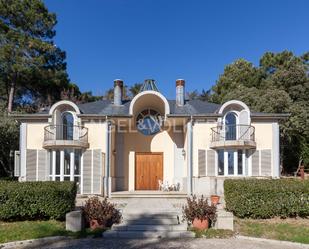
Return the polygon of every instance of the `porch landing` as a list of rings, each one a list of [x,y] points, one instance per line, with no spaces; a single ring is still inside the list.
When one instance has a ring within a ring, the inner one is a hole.
[[[186,198],[188,193],[176,191],[168,191],[170,192],[162,191],[156,191],[144,190],[140,190],[138,191],[122,191],[112,192],[110,197],[113,198]]]

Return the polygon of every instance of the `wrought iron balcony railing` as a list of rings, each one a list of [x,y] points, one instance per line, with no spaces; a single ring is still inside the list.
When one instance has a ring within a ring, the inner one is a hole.
[[[88,128],[82,126],[78,126],[74,125],[75,126],[59,125],[49,125],[45,127],[44,128],[44,143],[46,146],[50,146],[54,144],[57,145],[61,145],[60,141],[64,141],[62,143],[69,145],[70,144],[76,145],[80,144],[83,148],[84,146],[82,145],[88,145]]]
[[[224,125],[211,128],[212,132],[212,142],[229,141],[250,141],[255,142],[255,129],[254,127],[250,125],[245,125],[240,124],[236,125]]]

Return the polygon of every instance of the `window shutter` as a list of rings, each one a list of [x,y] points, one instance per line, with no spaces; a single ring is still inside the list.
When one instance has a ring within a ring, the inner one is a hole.
[[[269,149],[263,149],[265,150],[261,150],[261,175],[264,176],[271,176],[271,150]]]
[[[239,125],[240,123],[239,130],[239,134],[238,138],[242,140],[246,140],[250,139],[250,130],[248,126],[245,126],[250,124],[249,118],[249,114],[248,111],[244,110],[242,110],[239,115]]]
[[[45,150],[39,150],[38,153],[38,181],[46,181],[47,179],[46,180],[47,163],[47,151]]]
[[[259,155],[260,151],[256,150],[252,155],[252,176],[259,176]]]
[[[102,183],[101,185],[102,179],[102,165],[101,150],[99,149],[95,149],[97,150],[93,150],[93,194],[102,194]]]
[[[198,175],[201,176],[205,176],[206,174],[206,151],[204,150],[200,150],[199,148],[198,153]]]
[[[15,177],[19,177],[20,175],[20,151],[15,151],[14,156],[14,175]]]
[[[216,152],[213,150],[207,150],[207,176],[214,176],[216,175],[215,168],[215,160]]]
[[[37,156],[37,150],[29,149],[26,152],[26,180],[29,181],[36,181],[36,174]]]
[[[83,180],[83,193],[86,194],[91,194],[91,185],[92,167],[92,151],[90,150],[86,150],[83,155],[83,176],[82,174]]]

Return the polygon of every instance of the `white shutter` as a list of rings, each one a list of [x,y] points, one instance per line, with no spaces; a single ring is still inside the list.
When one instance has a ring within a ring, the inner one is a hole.
[[[47,151],[45,150],[39,150],[38,153],[38,181],[46,181],[47,179],[46,180],[47,163]]]
[[[252,155],[252,176],[259,176],[259,155],[260,151],[256,150]]]
[[[90,150],[86,150],[83,155],[83,176],[82,174],[83,180],[83,194],[91,194],[91,185],[92,167],[92,151]]]
[[[29,149],[26,152],[26,180],[29,181],[36,181],[36,175],[37,157],[37,150]]]
[[[97,150],[93,150],[93,182],[92,180],[93,188],[93,194],[102,194],[102,165],[101,150],[99,149],[95,149]]]
[[[15,151],[14,156],[14,175],[15,177],[19,177],[20,175],[20,151]]]
[[[205,176],[206,174],[206,151],[204,150],[200,150],[199,148],[198,153],[198,175],[201,176]]]
[[[207,176],[214,176],[216,175],[215,168],[216,168],[215,165],[215,160],[216,152],[213,150],[207,150]]]
[[[239,129],[239,133],[238,138],[242,140],[246,140],[250,139],[250,131],[248,125],[250,125],[250,119],[248,111],[244,110],[242,110],[239,115],[239,125],[240,123]]]
[[[263,149],[265,150],[261,150],[261,175],[264,176],[271,176],[271,150],[269,149]]]

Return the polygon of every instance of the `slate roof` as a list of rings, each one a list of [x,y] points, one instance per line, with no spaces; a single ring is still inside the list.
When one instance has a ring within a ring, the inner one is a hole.
[[[83,104],[78,104],[78,108],[79,107],[82,114],[90,114],[111,115],[115,116],[122,115],[129,115],[129,108],[131,101],[124,101],[122,106],[114,106],[111,100],[101,100],[99,101],[91,102]],[[176,105],[176,100],[168,100],[170,107],[170,115],[183,115],[206,114],[215,114],[219,109],[221,105],[219,105],[212,103],[206,102],[199,100],[187,100],[184,106],[180,106]]]
[[[197,100],[186,100],[184,106],[177,106],[175,100],[168,100],[170,107],[170,112],[169,116],[188,116],[192,115],[199,116],[217,116],[221,105],[216,104],[205,101]],[[114,105],[112,100],[101,100],[82,104],[77,104],[80,110],[82,115],[95,115],[118,116],[129,116],[129,107],[132,100],[127,100],[123,101],[123,105],[119,106]],[[250,115],[254,117],[267,118],[267,117],[274,118],[285,118],[289,116],[289,114],[277,113],[265,113],[252,111]],[[35,114],[24,114],[27,116],[31,116],[35,115],[37,116],[48,115],[49,109],[45,109],[44,111],[41,111]],[[20,116],[19,114],[14,116]]]

